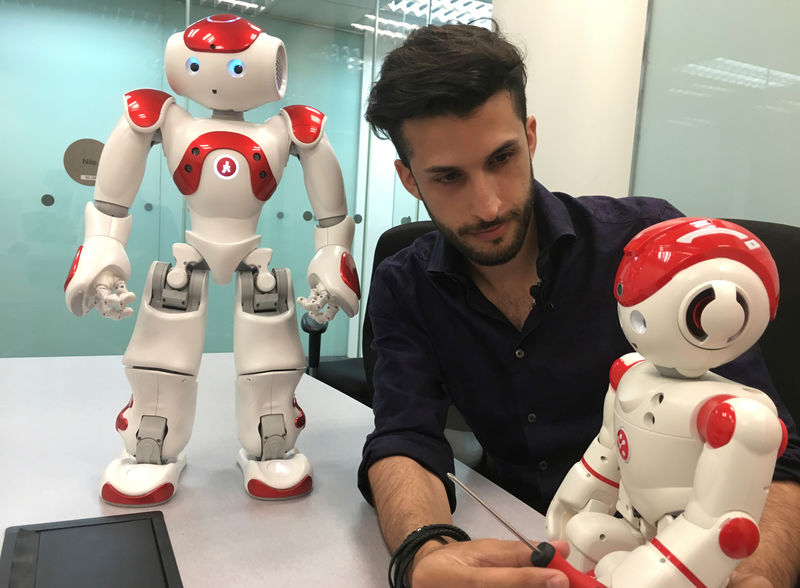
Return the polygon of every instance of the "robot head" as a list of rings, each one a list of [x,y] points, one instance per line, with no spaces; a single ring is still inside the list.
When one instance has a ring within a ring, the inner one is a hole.
[[[282,41],[265,33],[262,29],[240,17],[227,14],[209,16],[189,26],[184,32],[171,35],[167,43],[165,54],[165,66],[168,83],[175,92],[211,109],[245,111],[282,98],[286,88],[287,68],[285,47]]]
[[[620,322],[625,335],[637,351],[658,366],[675,369],[685,376],[697,376],[712,368],[734,359],[756,342],[777,311],[779,288],[777,268],[768,250],[756,236],[741,226],[722,220],[702,218],[678,218],[653,225],[636,235],[626,247],[615,280],[615,291]]]

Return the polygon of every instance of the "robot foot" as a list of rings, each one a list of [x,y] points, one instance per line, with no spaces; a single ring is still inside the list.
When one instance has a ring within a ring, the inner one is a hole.
[[[240,449],[237,458],[237,462],[243,472],[245,489],[251,497],[263,500],[282,500],[302,496],[309,493],[312,489],[312,470],[309,461],[303,454],[295,452],[288,454],[288,458],[259,461],[249,457],[244,449]]]
[[[180,453],[175,462],[159,465],[142,463],[138,464],[133,456],[124,452],[121,457],[112,461],[107,467],[102,477],[101,490],[101,499],[107,503],[117,506],[133,507],[158,505],[171,499],[177,490],[178,479],[186,464],[185,453]]]

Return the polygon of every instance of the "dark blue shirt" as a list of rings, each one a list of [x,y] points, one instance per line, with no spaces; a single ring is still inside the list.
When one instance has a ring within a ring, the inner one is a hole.
[[[638,232],[651,224],[683,215],[664,200],[645,198],[574,197],[549,191],[536,182],[534,206],[539,248],[537,271],[541,281],[534,305],[520,333],[469,279],[465,259],[435,231],[378,265],[372,280],[367,309],[374,329],[373,349],[378,353],[373,377],[375,430],[366,438],[358,485],[368,502],[373,503],[366,472],[373,463],[387,456],[409,456],[441,478],[447,490],[451,509],[455,508],[454,487],[445,474],[453,471],[453,454],[442,432],[450,402],[459,409],[487,454],[488,477],[539,511],[544,512],[563,478],[599,432],[610,366],[618,358],[632,350],[619,325],[612,283],[626,243]],[[790,433],[790,444],[776,468],[776,479],[800,479],[800,440],[793,420],[778,398],[757,345],[735,361],[713,371],[733,380],[761,389],[774,399]]]

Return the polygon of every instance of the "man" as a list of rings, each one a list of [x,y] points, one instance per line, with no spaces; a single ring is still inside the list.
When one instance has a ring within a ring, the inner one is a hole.
[[[419,29],[385,59],[378,82],[373,86],[366,117],[376,132],[392,139],[399,156],[395,169],[407,190],[422,201],[440,231],[426,235],[376,269],[368,301],[377,358],[374,375],[375,431],[367,438],[358,483],[367,500],[375,504],[384,538],[400,562],[409,557],[409,565],[399,573],[415,588],[430,586],[567,586],[566,576],[553,570],[531,568],[528,549],[518,541],[468,540],[448,527],[427,527],[434,524],[450,524],[456,496],[445,472],[453,471],[452,454],[442,432],[449,403],[460,409],[486,452],[489,477],[543,513],[563,477],[598,432],[609,367],[615,359],[631,350],[618,325],[612,283],[624,246],[641,228],[682,214],[662,200],[639,198],[573,197],[551,193],[533,179],[531,162],[536,146],[536,120],[525,113],[525,70],[519,51],[496,33],[463,24]],[[797,574],[800,552],[793,534],[800,523],[800,443],[794,423],[781,404],[781,415],[790,430],[790,445],[778,465],[762,527],[762,548],[741,566],[730,586],[790,586]],[[776,395],[757,348],[717,371],[728,377]]]

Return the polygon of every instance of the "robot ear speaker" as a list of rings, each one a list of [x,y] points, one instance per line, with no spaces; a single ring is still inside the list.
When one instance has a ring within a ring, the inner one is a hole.
[[[719,298],[714,288],[709,287],[697,294],[687,308],[686,313],[686,324],[690,333],[703,343],[710,338],[715,339],[724,338],[726,343],[732,341],[744,328],[748,321],[748,308],[745,300],[739,291],[734,287],[735,295],[731,296],[732,292],[724,292]],[[704,312],[708,307],[709,312],[704,321]]]
[[[707,339],[708,335],[703,329],[701,319],[703,309],[712,301],[716,298],[712,288],[707,288],[696,295],[692,302],[688,305],[686,313],[686,324],[691,334],[701,340]]]

